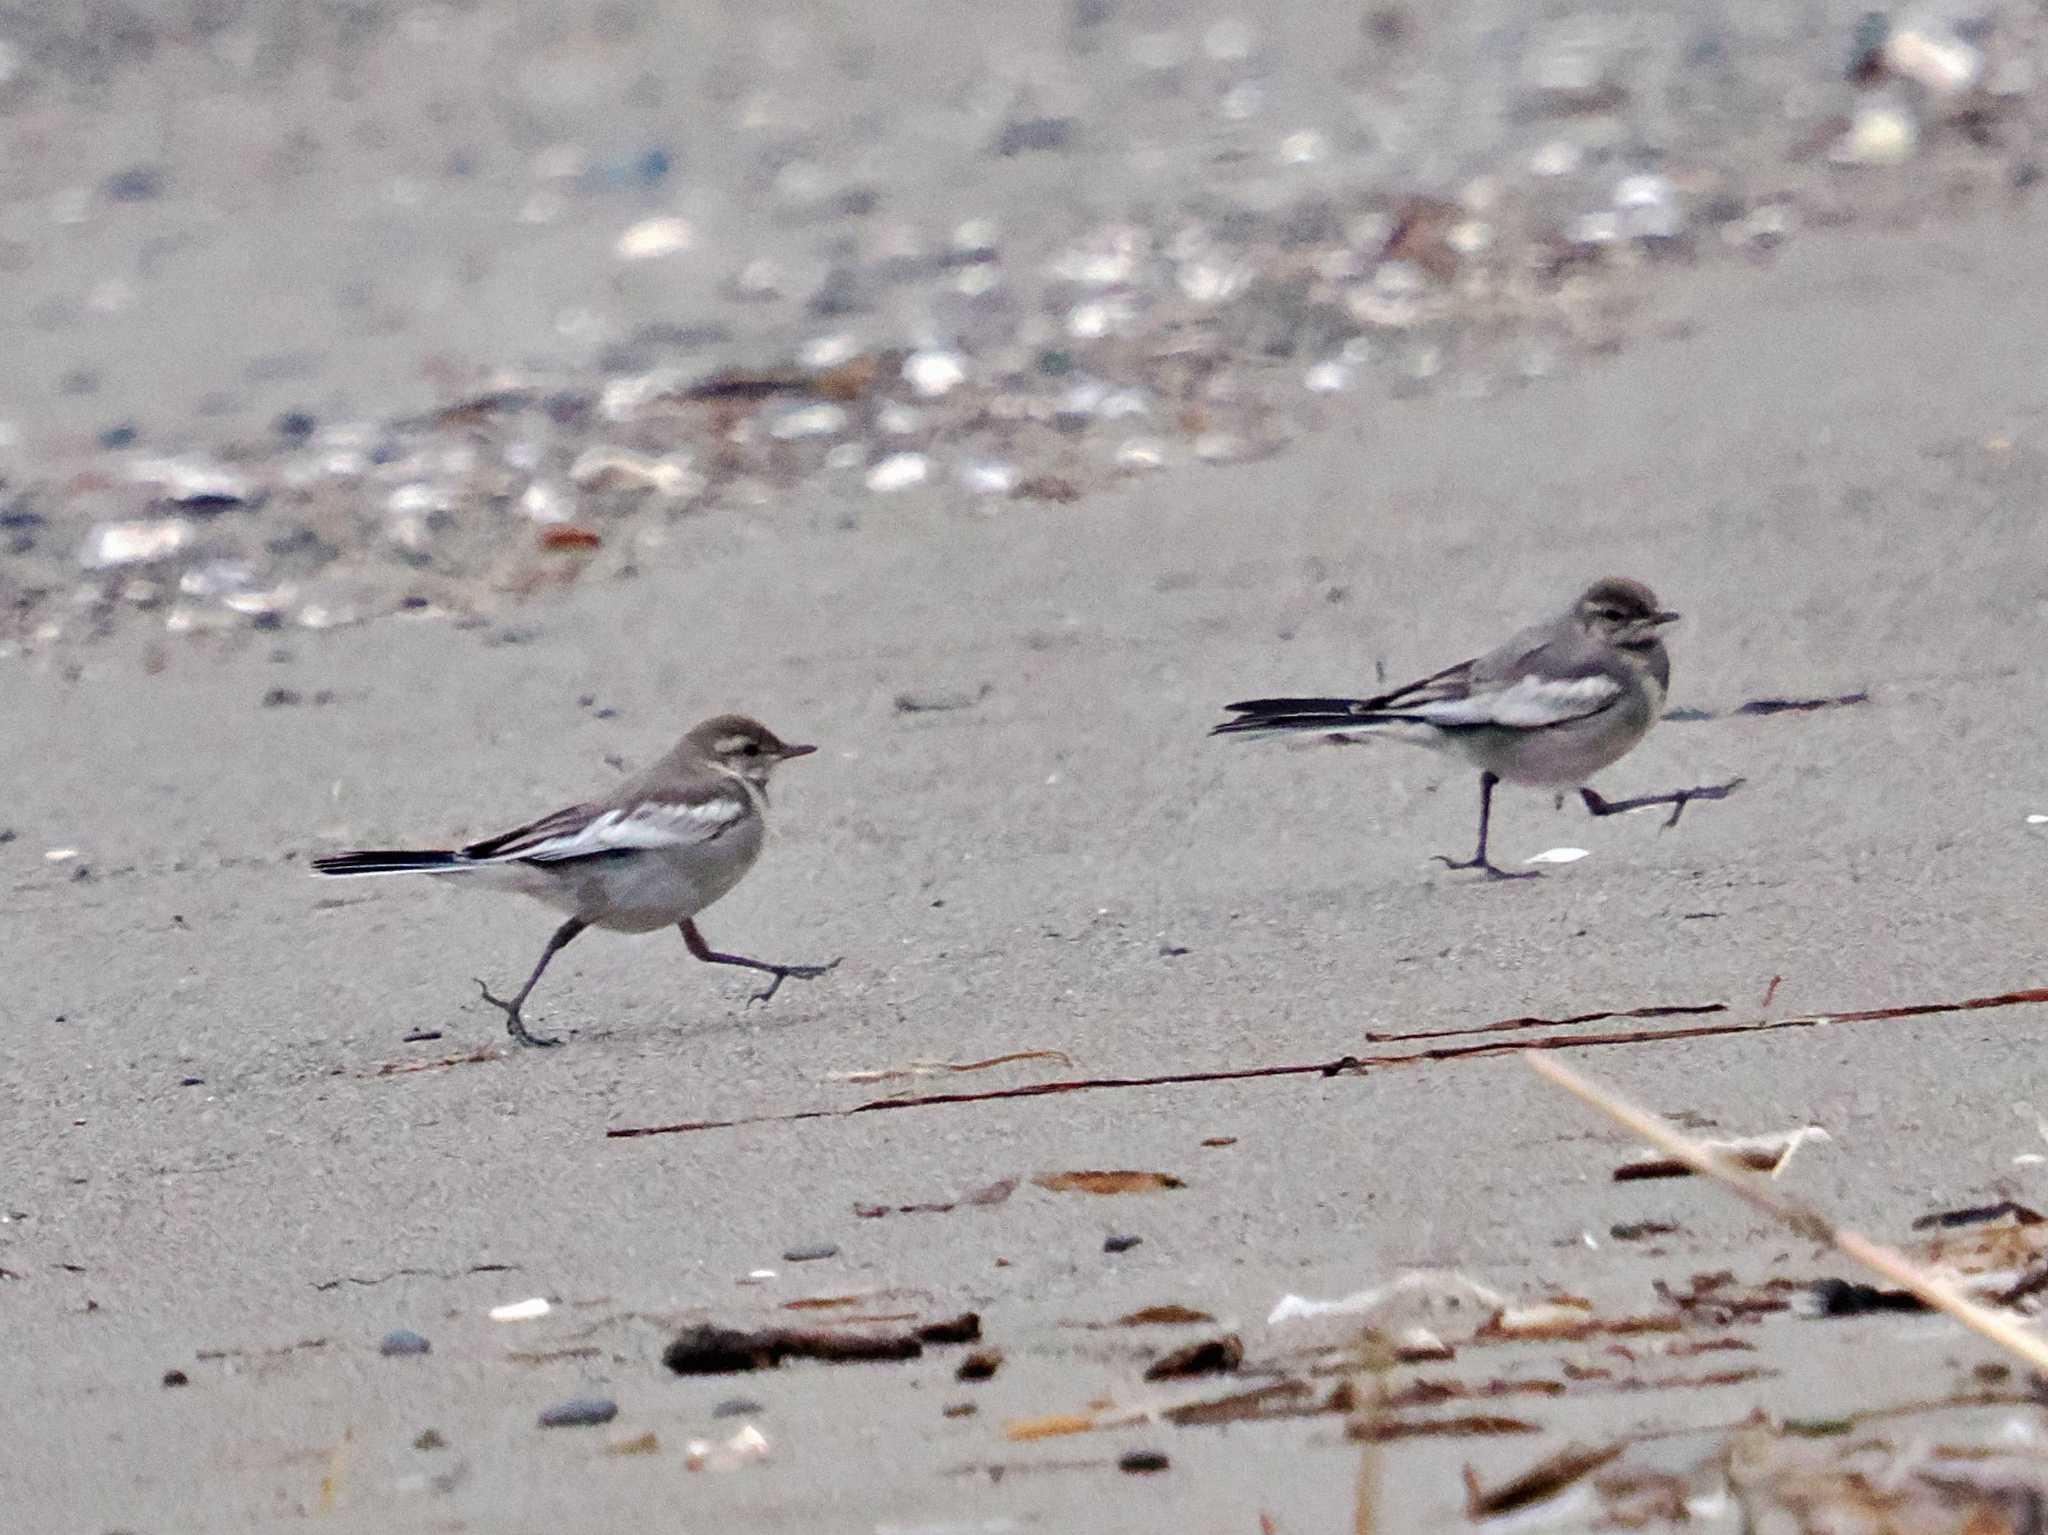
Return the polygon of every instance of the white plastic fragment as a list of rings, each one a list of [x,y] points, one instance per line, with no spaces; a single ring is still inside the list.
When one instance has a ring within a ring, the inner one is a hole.
[[[501,1322],[514,1322],[538,1319],[548,1314],[552,1308],[548,1300],[543,1297],[533,1297],[522,1301],[503,1304],[492,1308],[488,1314],[491,1320]]]
[[[1566,846],[1561,846],[1545,850],[1529,857],[1525,861],[1532,864],[1569,864],[1589,856],[1589,850]]]

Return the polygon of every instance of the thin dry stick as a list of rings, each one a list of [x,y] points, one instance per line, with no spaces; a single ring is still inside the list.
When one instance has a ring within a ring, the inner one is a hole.
[[[1659,1117],[1632,1105],[1548,1057],[1525,1052],[1524,1059],[1532,1069],[1695,1171],[1720,1181],[1751,1204],[1785,1222],[1802,1235],[1835,1249],[2022,1359],[2033,1369],[2048,1374],[2048,1343],[2001,1314],[1974,1301],[1951,1284],[1920,1269],[1899,1252],[1832,1224],[1825,1216],[1737,1166]]]

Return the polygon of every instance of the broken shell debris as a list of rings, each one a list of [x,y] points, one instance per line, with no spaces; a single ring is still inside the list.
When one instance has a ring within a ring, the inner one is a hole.
[[[508,241],[589,222],[612,269],[556,317],[559,356],[516,372],[504,357],[462,374],[433,358],[433,408],[329,420],[294,405],[263,433],[165,452],[142,423],[110,422],[84,451],[3,432],[13,600],[0,641],[23,649],[92,641],[117,624],[151,624],[185,636],[248,624],[329,628],[392,616],[493,618],[550,584],[609,581],[684,555],[683,518],[749,519],[809,488],[887,499],[919,517],[1091,494],[1151,468],[1239,463],[1284,450],[1332,418],[1370,418],[1418,389],[1482,395],[1530,385],[1654,331],[1662,270],[1715,259],[1767,257],[1810,226],[1923,220],[2031,194],[2046,107],[2036,86],[2048,44],[2038,17],[2014,4],[1905,5],[1855,24],[1785,30],[1766,6],[1628,34],[1585,18],[1542,18],[1514,48],[1480,44],[1397,4],[1366,15],[1357,74],[1320,121],[1271,121],[1281,53],[1200,45],[1237,20],[1148,30],[1127,49],[1093,46],[1112,9],[1083,4],[1026,95],[1058,97],[977,118],[971,133],[913,136],[944,196],[899,210],[864,158],[905,152],[900,103],[867,97],[894,146],[808,129],[753,92],[705,98],[706,131],[758,151],[693,167],[686,217],[670,148],[625,155],[567,141],[533,149],[504,217]],[[1009,173],[1107,154],[1145,167],[1135,187],[1095,176],[1086,216],[993,218]],[[572,522],[594,536],[582,567],[535,568],[518,523]],[[1423,107],[1410,77],[1423,37],[1461,81],[1465,112]],[[242,573],[172,606],[127,583],[139,571],[176,587],[189,568],[221,560]],[[959,82],[956,106],[1015,95],[1015,61],[987,60]],[[164,172],[144,165],[111,174],[104,196],[124,206],[163,195]],[[95,286],[89,306],[141,317],[156,297],[146,279]],[[758,206],[776,233],[768,252],[714,209],[736,199]],[[436,183],[421,172],[385,188],[395,205],[429,217]],[[94,217],[94,192],[78,187],[52,204],[59,223]]]

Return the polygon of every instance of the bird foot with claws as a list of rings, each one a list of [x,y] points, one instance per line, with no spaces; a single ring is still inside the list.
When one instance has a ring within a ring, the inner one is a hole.
[[[1580,795],[1589,813],[1596,817],[1603,817],[1661,805],[1671,805],[1671,813],[1661,825],[1659,830],[1667,830],[1678,823],[1687,805],[1695,800],[1723,800],[1746,781],[1739,776],[1724,784],[1699,786],[1658,795],[1643,796],[1620,801],[1609,801],[1588,787],[1580,787]]]
[[[1468,870],[1475,869],[1483,871],[1487,878],[1494,880],[1518,880],[1542,877],[1542,870],[1507,871],[1496,866],[1482,856],[1466,860],[1454,860],[1445,855],[1431,855],[1451,870]]]
[[[545,1048],[562,1044],[559,1038],[532,1034],[525,1027],[522,1020],[519,1001],[509,1002],[492,994],[482,979],[476,979],[483,1000],[502,1011],[506,1015],[508,1035],[521,1046]]]
[[[805,965],[778,965],[765,967],[773,978],[764,989],[751,995],[747,1002],[749,1006],[759,1002],[764,1003],[773,997],[785,979],[809,980],[820,977],[834,969],[842,962],[844,955],[826,963]]]

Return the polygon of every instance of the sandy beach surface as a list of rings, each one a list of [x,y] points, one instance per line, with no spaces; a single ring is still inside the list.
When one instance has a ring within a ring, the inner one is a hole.
[[[1469,1499],[1569,1444],[1621,1450],[1556,1516],[1578,1529],[1691,1488],[1694,1530],[1741,1527],[1707,1475],[1751,1412],[1810,1423],[1898,1409],[1900,1439],[1979,1441],[2039,1464],[2042,1414],[1989,1346],[1924,1313],[1817,1319],[1793,1302],[1811,1280],[1865,1277],[1701,1181],[1613,1181],[1634,1145],[1528,1071],[1511,1047],[1532,1042],[1710,1136],[1824,1127],[1779,1183],[1888,1242],[1934,1211],[2048,1200],[2042,1003],[1854,1021],[1843,1013],[2001,997],[2037,985],[2048,697],[2037,660],[2048,595],[2043,216],[2027,202],[1801,234],[1766,263],[1709,261],[1643,287],[1624,344],[1523,389],[1339,394],[1282,452],[1092,485],[1077,499],[975,501],[938,482],[885,497],[823,477],[678,519],[661,559],[450,621],[448,614],[170,634],[140,621],[1,661],[0,1298],[11,1376],[0,1401],[0,1522],[26,1531],[535,1530],[1350,1531],[1364,1465],[1382,1531],[1456,1528]],[[598,789],[728,706],[822,748],[778,779],[776,834],[758,872],[703,920],[712,942],[774,959],[845,961],[759,1007],[670,936],[585,938],[554,965],[531,1017],[565,1049],[514,1051],[470,977],[513,983],[550,927],[541,907],[416,882],[316,883],[305,867],[321,851],[481,836]],[[1745,779],[1671,828],[1503,790],[1495,857],[1586,849],[1539,880],[1491,885],[1431,862],[1469,849],[1476,794],[1465,769],[1399,747],[1297,748],[1204,740],[1221,702],[1254,693],[1359,689],[1469,655],[1606,573],[1637,575],[1677,608],[1671,721],[1599,782],[1610,796]],[[1517,1339],[1433,1312],[1451,1356],[1361,1373],[1332,1322],[1268,1322],[1284,1295],[1336,1299],[1419,1269],[1454,1270],[1521,1307],[1568,1295],[1567,1325]],[[691,1324],[898,1333],[973,1311],[981,1336],[902,1359],[679,1377],[662,1350]],[[7,408],[26,436],[92,429],[76,396],[41,409],[17,376]],[[1222,1372],[1146,1380],[1171,1351],[1225,1336]],[[537,1427],[542,1410],[577,1397],[617,1404],[604,1426]],[[1046,1174],[1161,1173],[1173,1186],[1097,1194]],[[1742,714],[1745,701],[1857,696],[1827,709]],[[428,1340],[424,1358],[379,1352],[394,1328]],[[334,374],[386,393],[374,354]],[[991,1379],[955,1378],[975,1350],[1000,1351]],[[538,1296],[546,1315],[499,1322],[490,1310]],[[1119,1323],[1158,1306],[1200,1317]]]

